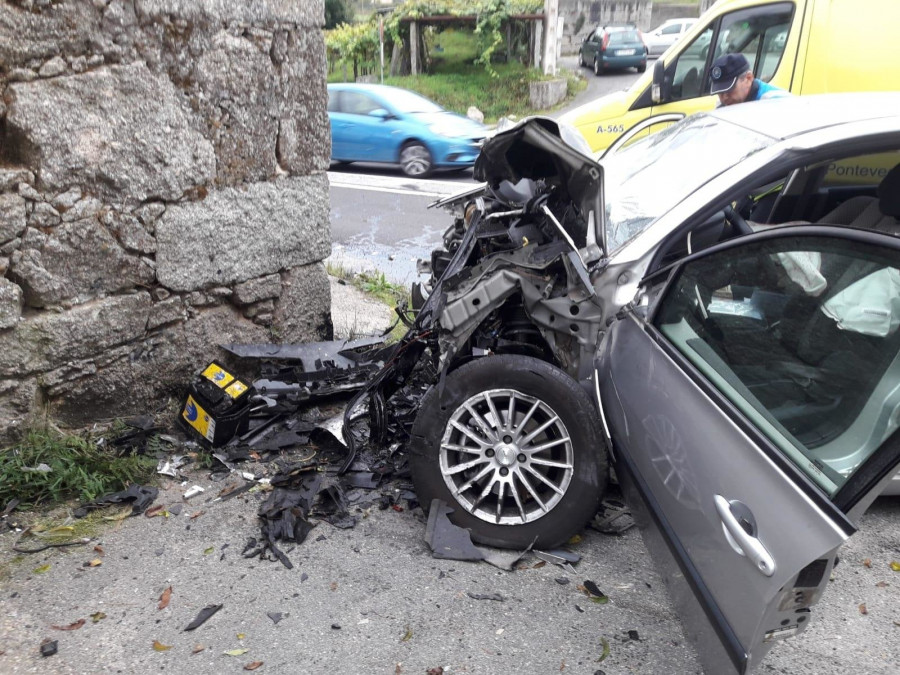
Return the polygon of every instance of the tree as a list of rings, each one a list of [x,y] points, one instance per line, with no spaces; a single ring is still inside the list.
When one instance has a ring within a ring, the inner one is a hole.
[[[325,0],[325,29],[331,29],[344,23],[351,23],[353,20],[353,13],[349,5],[349,0]]]

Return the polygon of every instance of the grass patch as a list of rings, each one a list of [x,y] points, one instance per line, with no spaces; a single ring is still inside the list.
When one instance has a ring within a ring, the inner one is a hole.
[[[387,280],[383,272],[366,271],[354,272],[334,263],[328,262],[325,269],[329,275],[342,280],[357,288],[371,297],[392,308],[402,301],[409,303],[409,288],[394,283]]]
[[[474,105],[484,114],[486,123],[494,123],[502,116],[522,117],[542,112],[530,107],[529,83],[552,78],[513,59],[508,62],[493,64],[497,78],[486,72],[483,65],[473,63],[479,54],[478,43],[470,31],[445,30],[430,37],[432,45],[429,51],[432,61],[429,73],[415,76],[392,77],[385,75],[384,84],[408,89],[419,93],[449,110],[465,115],[469,107]],[[572,96],[587,87],[582,77],[570,76],[568,94]],[[343,67],[340,63],[335,65],[328,77],[329,82],[343,82]],[[348,69],[348,76],[352,80],[352,68]]]
[[[23,508],[48,505],[75,498],[84,501],[90,501],[105,494],[122,490],[131,482],[144,483],[155,475],[156,460],[150,456],[117,456],[110,451],[99,447],[88,437],[64,434],[50,429],[31,431],[18,443],[0,452],[0,506],[13,499],[19,499]],[[44,464],[51,471],[28,471]]]

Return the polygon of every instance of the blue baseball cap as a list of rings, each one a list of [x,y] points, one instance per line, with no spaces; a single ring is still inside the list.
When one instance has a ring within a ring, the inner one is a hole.
[[[745,73],[751,70],[748,62],[744,55],[740,53],[729,53],[721,56],[714,61],[710,72],[711,88],[710,93],[717,94],[726,92],[733,88],[738,78]]]

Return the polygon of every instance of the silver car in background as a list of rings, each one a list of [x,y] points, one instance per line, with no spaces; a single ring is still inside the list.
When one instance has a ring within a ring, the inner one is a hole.
[[[648,57],[659,57],[686,32],[698,20],[695,18],[679,18],[668,20],[651,31],[643,33],[644,39],[648,49]]]

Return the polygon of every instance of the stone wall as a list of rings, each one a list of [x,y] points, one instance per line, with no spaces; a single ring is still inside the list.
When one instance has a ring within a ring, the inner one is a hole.
[[[564,28],[561,40],[561,50],[563,54],[576,54],[584,37],[590,30],[598,25],[611,22],[634,22],[642,31],[651,29],[652,0],[559,0],[559,14],[564,20]]]
[[[39,411],[69,425],[155,408],[169,396],[180,395],[193,372],[220,353],[215,345],[237,341],[299,341],[331,338],[329,286],[322,261],[331,251],[327,177],[331,141],[325,103],[324,0],[0,0],[0,414],[2,439],[10,439]]]
[[[650,29],[655,28],[670,19],[693,18],[699,17],[700,11],[698,4],[666,4],[654,3],[652,11]]]

